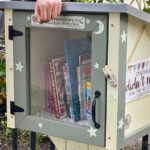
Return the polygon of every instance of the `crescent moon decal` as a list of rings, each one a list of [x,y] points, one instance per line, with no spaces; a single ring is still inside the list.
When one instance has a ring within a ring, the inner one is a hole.
[[[104,30],[104,24],[101,22],[103,21],[97,20],[95,21],[98,25],[99,26],[98,31],[93,32],[96,34],[101,34]]]

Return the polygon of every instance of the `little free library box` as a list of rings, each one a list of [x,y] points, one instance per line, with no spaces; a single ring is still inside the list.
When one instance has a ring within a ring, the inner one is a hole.
[[[82,150],[100,150],[104,149],[113,150],[117,150],[121,149],[126,145],[147,134],[150,133],[150,42],[150,15],[145,13],[125,4],[99,4],[63,3],[62,13],[59,17],[43,24],[38,23],[34,15],[34,2],[8,2],[0,1],[0,9],[4,10],[5,22],[6,53],[7,67],[7,109],[8,127],[15,128],[20,128],[41,133],[67,141],[73,141],[81,143],[75,149]],[[68,150],[73,150],[73,148],[65,148]],[[63,142],[66,144],[70,142]]]

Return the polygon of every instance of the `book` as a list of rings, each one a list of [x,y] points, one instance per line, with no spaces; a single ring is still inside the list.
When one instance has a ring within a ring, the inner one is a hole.
[[[79,66],[90,64],[91,64],[91,53],[87,53],[83,55],[80,55],[79,58]]]
[[[53,100],[51,100],[51,103],[47,102],[47,110],[50,110],[48,109],[49,105],[53,105],[54,107],[54,111],[56,118],[60,118],[59,109],[58,103],[58,99],[56,85],[56,78],[55,80],[56,76],[52,60],[50,60],[48,64],[49,64],[49,69],[50,75],[48,81],[45,82],[48,82],[49,80],[49,83],[48,94],[49,92],[48,96],[52,98],[51,99],[53,98]]]
[[[46,111],[50,113],[55,113],[55,109],[54,98],[54,93],[56,93],[56,90],[53,86],[53,79],[54,79],[53,75],[53,71],[51,70],[52,68],[48,65],[50,64],[46,64],[45,67],[45,89],[46,103]]]
[[[86,81],[86,117],[89,124],[90,124],[91,120],[91,113],[92,105],[91,92],[91,81]]]
[[[84,91],[82,90],[86,88],[83,88],[83,80],[81,76],[83,68],[82,70],[82,66],[84,65],[91,64],[91,53],[85,53],[87,54],[80,55],[79,58],[79,66],[77,68],[77,72],[78,76],[77,74],[78,80],[78,90],[80,102],[80,110],[81,120],[85,120],[87,118],[86,115],[86,105],[85,101],[86,102],[84,94],[86,92],[82,92]]]
[[[77,66],[77,72],[78,86],[78,92],[80,104],[80,118],[81,120],[85,120],[86,119],[86,115],[84,107],[87,107],[83,105],[85,104],[83,99],[83,95],[82,91],[83,93],[82,80],[81,74],[82,72],[82,66]]]
[[[78,89],[80,89],[79,93],[81,101],[80,110],[81,108],[81,116],[83,119],[87,119],[86,110],[87,110],[86,105],[87,107],[87,101],[86,90],[87,86],[86,83],[87,81],[91,81],[91,64],[87,64],[89,65],[84,65],[80,66],[80,86],[79,84],[80,88]]]
[[[70,85],[70,81],[68,71],[68,65],[66,62],[63,67],[63,76],[64,80],[65,94],[66,104],[68,117],[71,118],[73,118],[71,107],[71,100],[72,96],[71,98]]]
[[[80,102],[78,92],[78,86],[77,71],[76,67],[79,66],[79,56],[84,54],[92,52],[91,51],[91,41],[90,37],[85,37],[83,38],[68,40],[67,39],[64,43],[65,46],[66,58],[68,65],[68,69],[70,81],[71,93],[72,97],[72,101],[71,105],[73,112],[73,118],[75,122],[78,121],[80,121],[81,117],[80,116]]]
[[[58,104],[58,110],[57,110],[59,114],[59,118],[67,117],[67,109],[66,104],[65,89],[64,85],[63,70],[63,66],[64,66],[66,62],[66,58],[64,57],[60,57],[58,58],[52,59],[52,61],[55,73],[54,80],[56,84],[56,89],[57,99],[57,103],[56,107]]]

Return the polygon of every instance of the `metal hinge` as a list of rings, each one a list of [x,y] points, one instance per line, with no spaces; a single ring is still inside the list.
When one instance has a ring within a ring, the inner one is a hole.
[[[105,76],[109,82],[111,86],[116,87],[117,85],[117,81],[111,70],[109,66],[104,66],[103,71],[103,72]]]
[[[9,35],[9,39],[12,40],[13,40],[14,37],[18,36],[22,36],[23,34],[23,32],[19,31],[14,29],[13,26],[9,26],[8,28],[9,32],[8,31]]]
[[[24,109],[18,106],[17,107],[13,101],[11,101],[10,104],[10,114],[14,115],[16,112],[24,112]]]

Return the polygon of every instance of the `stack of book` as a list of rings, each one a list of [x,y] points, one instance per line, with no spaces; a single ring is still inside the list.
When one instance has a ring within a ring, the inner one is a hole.
[[[91,42],[90,38],[79,38],[81,39],[77,39],[65,41],[65,50],[66,56],[52,59],[46,64],[45,84],[46,86],[46,111],[55,115],[56,118],[63,118],[67,117],[71,119],[75,122],[81,121],[82,120],[86,120],[90,122],[91,118],[91,103],[92,105],[91,98]]]

